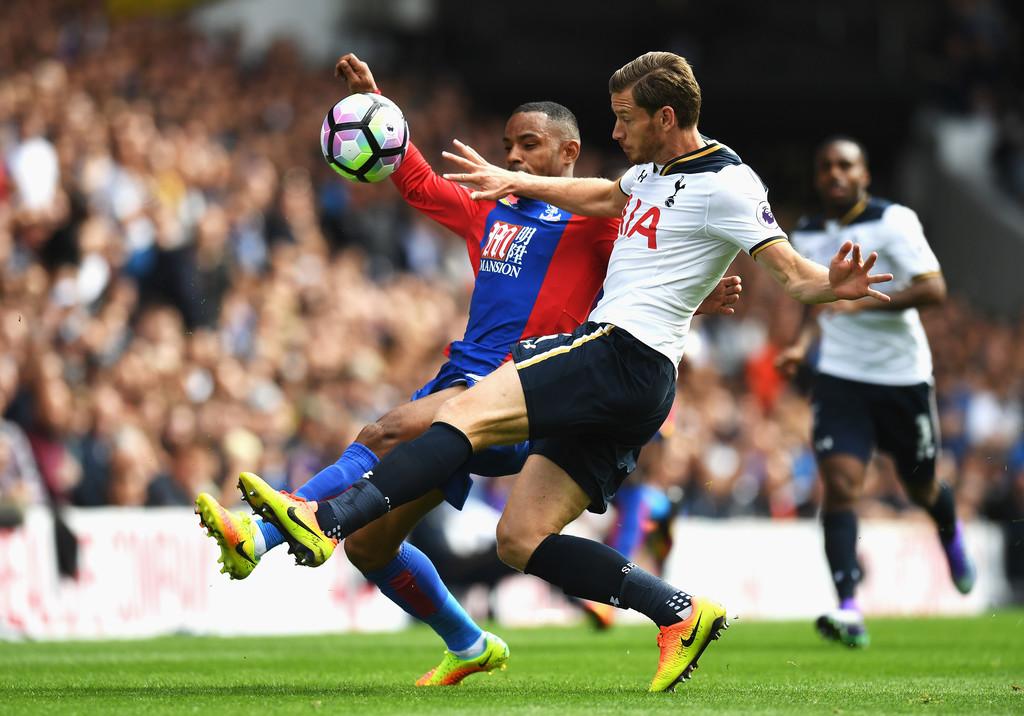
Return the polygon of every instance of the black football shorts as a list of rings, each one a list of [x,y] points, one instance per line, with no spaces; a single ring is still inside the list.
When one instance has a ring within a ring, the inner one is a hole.
[[[812,399],[814,418],[814,452],[819,459],[834,454],[849,454],[867,464],[875,448],[893,457],[901,480],[912,485],[928,485],[935,478],[935,462],[940,443],[933,385],[927,382],[908,386],[883,385],[854,381],[818,373],[815,377]]]
[[[523,387],[528,417],[532,452],[545,456],[567,472],[591,497],[590,511],[603,512],[624,478],[634,469],[639,450],[657,433],[669,414],[675,395],[675,365],[666,357],[614,325],[589,322],[570,333],[523,340],[510,349]]]

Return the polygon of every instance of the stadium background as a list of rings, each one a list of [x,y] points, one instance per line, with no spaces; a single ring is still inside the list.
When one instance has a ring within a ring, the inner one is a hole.
[[[438,170],[441,152],[456,136],[498,161],[505,115],[521,101],[552,98],[577,112],[585,146],[577,174],[615,175],[623,159],[612,141],[605,87],[609,73],[648,48],[671,49],[691,58],[705,94],[701,130],[735,148],[766,180],[782,227],[813,206],[809,169],[811,149],[825,136],[847,132],[865,141],[871,155],[875,192],[918,209],[953,292],[946,307],[923,314],[934,349],[945,450],[941,470],[953,483],[990,581],[969,600],[952,600],[934,580],[944,566],[883,460],[875,466],[862,512],[873,553],[901,542],[905,561],[876,563],[873,608],[882,613],[901,609],[882,597],[890,578],[928,587],[910,608],[921,612],[973,610],[1024,596],[1024,407],[1024,297],[1016,271],[1024,262],[1024,59],[1020,3],[979,0],[785,3],[785,8],[750,2],[639,2],[624,11],[593,3],[521,1],[515,9],[457,0],[374,2],[242,2],[14,0],[0,7],[0,389],[5,418],[28,433],[30,455],[6,438],[0,445],[0,511],[11,528],[0,533],[0,634],[49,636],[153,633],[181,629],[244,631],[247,619],[232,608],[242,586],[215,574],[214,555],[187,507],[202,489],[238,504],[232,475],[249,468],[291,490],[340,452],[357,431],[434,375],[443,345],[461,333],[471,277],[461,244],[406,209],[390,185],[360,188],[328,171],[314,139],[324,113],[345,91],[331,73],[336,57],[351,49],[370,62],[380,85],[407,112],[414,140]],[[774,554],[785,553],[809,596],[830,598],[814,518],[818,496],[808,442],[809,414],[800,384],[786,387],[770,369],[774,352],[792,336],[800,311],[746,261],[736,262],[746,289],[736,317],[699,322],[683,372],[674,431],[646,461],[644,477],[682,496],[677,534],[693,540],[733,534],[734,551],[769,550],[740,569],[747,579]],[[324,622],[341,630],[391,621],[341,559],[328,570],[290,570],[276,553],[256,577],[269,595],[277,582],[299,578],[323,598]],[[495,597],[467,585],[501,575],[485,558],[451,575],[481,611],[502,615],[501,603],[542,603],[552,619],[566,617],[559,603],[519,580]],[[449,548],[476,555],[488,543],[485,505],[469,528],[446,514],[425,535],[462,534]],[[716,574],[673,556],[666,565],[714,582]],[[39,467],[39,481],[13,479],[28,459]],[[503,480],[481,484],[480,496],[499,501]],[[756,602],[753,613],[771,617],[771,600]],[[125,583],[134,585],[130,599],[113,599]],[[747,590],[771,589],[769,573]],[[797,616],[824,605],[796,604]]]

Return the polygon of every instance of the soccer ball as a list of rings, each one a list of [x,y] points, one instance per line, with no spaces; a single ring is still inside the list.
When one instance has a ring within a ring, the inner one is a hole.
[[[341,176],[356,182],[379,182],[396,170],[404,159],[408,144],[408,125],[401,110],[394,102],[378,94],[363,93],[351,95],[340,101],[328,112],[322,124],[321,146],[326,162]]]

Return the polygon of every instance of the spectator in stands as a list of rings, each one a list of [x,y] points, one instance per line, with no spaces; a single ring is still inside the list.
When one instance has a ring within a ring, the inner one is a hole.
[[[191,506],[199,494],[214,488],[222,471],[219,454],[204,442],[196,440],[176,445],[171,452],[169,473],[159,475],[148,485],[147,504],[162,506]]]
[[[136,425],[129,423],[119,427],[114,437],[110,465],[110,473],[107,485],[107,504],[125,507],[141,507],[149,504],[149,491],[152,484],[162,480],[162,467],[158,459],[153,445],[144,431]]]
[[[78,451],[82,466],[82,479],[72,493],[72,503],[81,506],[100,506],[108,503],[108,487],[115,436],[122,423],[127,408],[120,392],[111,383],[96,381],[89,389],[89,408],[90,426],[79,440]]]
[[[57,504],[66,504],[70,499],[70,495],[81,479],[81,465],[74,452],[73,427],[74,408],[72,392],[63,375],[63,361],[55,352],[45,352],[38,356],[31,379],[33,419],[26,432],[49,498]]]
[[[47,495],[29,441],[21,427],[16,423],[2,417],[17,388],[19,376],[17,363],[11,355],[0,355],[0,505],[12,505],[20,508],[30,505],[46,504]]]

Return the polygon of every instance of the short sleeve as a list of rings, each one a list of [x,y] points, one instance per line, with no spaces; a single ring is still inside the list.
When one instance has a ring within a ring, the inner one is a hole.
[[[884,244],[886,253],[894,268],[911,280],[921,277],[941,273],[941,267],[924,234],[920,220],[914,211],[907,207],[895,204],[886,209],[883,218],[886,236]]]
[[[721,170],[714,195],[710,197],[708,225],[715,235],[734,244],[749,254],[775,241],[786,240],[787,236],[778,224],[768,200],[767,191],[756,175],[745,164]]]
[[[633,187],[643,169],[640,165],[635,165],[625,172],[625,173],[618,181],[619,190],[627,197],[631,194]]]

